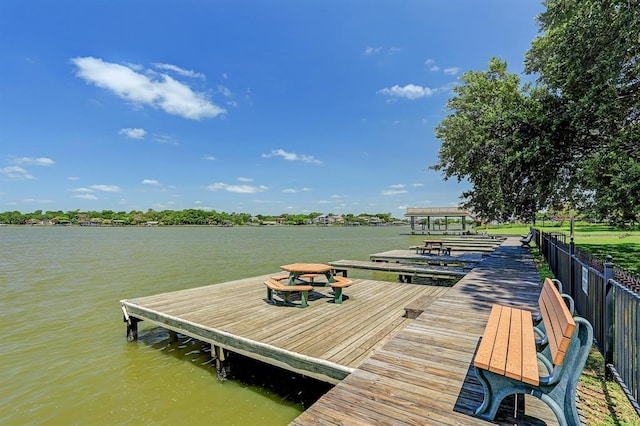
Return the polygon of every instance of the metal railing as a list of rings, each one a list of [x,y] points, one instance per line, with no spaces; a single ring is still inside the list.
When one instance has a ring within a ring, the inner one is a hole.
[[[580,315],[589,321],[593,327],[595,343],[604,356],[607,370],[620,384],[640,417],[640,407],[638,402],[640,395],[640,294],[640,284],[637,279],[619,268],[615,268],[610,255],[603,261],[576,249],[572,239],[568,244],[566,235],[557,233],[549,234],[532,229],[536,243],[555,277],[563,283],[563,292],[570,295],[574,300],[576,309]]]

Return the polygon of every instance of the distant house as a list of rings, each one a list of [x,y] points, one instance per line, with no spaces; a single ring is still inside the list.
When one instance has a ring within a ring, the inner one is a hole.
[[[342,224],[344,222],[344,218],[342,216],[330,215],[321,215],[312,219],[311,223],[317,225],[323,225],[325,226],[331,224],[338,223]]]

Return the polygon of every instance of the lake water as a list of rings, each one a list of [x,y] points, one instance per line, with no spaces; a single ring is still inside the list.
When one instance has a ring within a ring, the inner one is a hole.
[[[0,425],[147,424],[285,425],[304,411],[305,398],[312,398],[317,389],[312,382],[293,376],[279,388],[272,388],[269,368],[249,363],[241,364],[236,378],[219,381],[204,344],[184,337],[172,342],[165,330],[142,323],[138,343],[127,343],[119,300],[278,272],[280,265],[297,262],[325,262],[341,259],[368,259],[369,254],[420,244],[422,236],[408,236],[409,227],[160,227],[142,228],[20,227],[0,227],[0,323],[3,331],[0,349]],[[395,279],[388,275],[373,277],[379,279]]]

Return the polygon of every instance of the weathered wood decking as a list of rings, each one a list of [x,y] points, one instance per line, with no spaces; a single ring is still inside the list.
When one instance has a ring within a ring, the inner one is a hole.
[[[291,423],[296,426],[337,424],[352,425],[384,424],[389,425],[467,425],[487,423],[473,416],[474,410],[480,405],[483,393],[472,367],[472,359],[493,303],[504,303],[526,309],[534,309],[539,291],[539,279],[529,252],[520,248],[517,239],[511,239],[443,295],[429,305],[428,309],[380,348],[351,374]],[[516,424],[558,424],[549,408],[537,399],[526,395],[526,418]],[[503,410],[496,421],[502,424],[515,424]]]
[[[345,299],[342,305],[334,305],[330,287],[319,287],[309,294],[309,307],[303,308],[270,305],[266,301],[266,289],[263,283],[271,275],[265,275],[231,282],[121,301],[130,316],[152,322],[166,328],[259,360],[332,383],[336,383],[357,368],[370,354],[411,321],[405,317],[405,307],[417,299],[429,302],[445,292],[447,288],[358,279],[354,279],[354,284],[344,291]]]
[[[164,327],[257,359],[322,380],[338,384],[294,421],[291,425],[363,425],[380,424],[397,425],[454,424],[459,425],[488,424],[472,415],[482,398],[482,389],[473,372],[472,359],[493,303],[505,303],[525,309],[535,309],[539,288],[539,280],[529,251],[519,247],[518,238],[508,240],[453,287],[436,287],[358,279],[346,292],[348,299],[341,305],[334,305],[328,288],[320,288],[310,299],[310,307],[304,309],[269,305],[265,302],[266,290],[262,283],[269,275],[158,295],[122,301],[131,316],[151,321]],[[527,396],[526,419],[518,424],[557,424],[551,410],[535,398]],[[404,317],[404,307],[421,303],[426,310],[415,320]],[[498,423],[509,423],[503,411]]]

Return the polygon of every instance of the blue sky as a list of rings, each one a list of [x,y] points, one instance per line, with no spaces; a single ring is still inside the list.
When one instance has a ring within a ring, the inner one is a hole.
[[[257,214],[304,213],[389,213],[400,218],[407,207],[435,207],[457,205],[466,184],[443,180],[440,174],[426,169],[436,162],[440,145],[432,130],[447,113],[445,105],[458,78],[466,70],[485,70],[492,55],[507,61],[511,72],[522,73],[524,55],[538,31],[534,17],[543,10],[539,1],[490,0],[372,1],[331,0],[215,1],[92,1],[4,0],[0,5],[0,189],[0,211],[179,210],[192,208]]]

